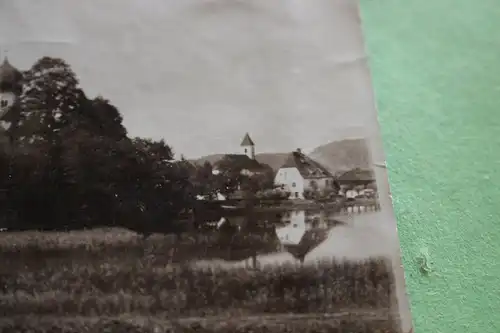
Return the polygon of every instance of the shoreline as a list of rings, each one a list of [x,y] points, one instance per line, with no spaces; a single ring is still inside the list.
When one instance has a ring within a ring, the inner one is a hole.
[[[261,203],[256,205],[254,209],[257,212],[289,211],[297,211],[301,210],[310,211],[324,211],[329,212],[336,211],[338,212],[347,211],[356,207],[372,207],[376,211],[380,210],[380,204],[378,200],[374,199],[368,199],[366,200],[357,200],[340,202],[327,202],[323,203],[307,201],[295,201],[272,205],[266,205]],[[236,210],[243,209],[245,208],[236,206]]]

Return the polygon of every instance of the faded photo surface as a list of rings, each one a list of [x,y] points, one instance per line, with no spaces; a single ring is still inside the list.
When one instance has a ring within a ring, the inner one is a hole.
[[[0,3],[0,313],[0,332],[367,332],[406,333],[412,329],[398,241],[357,2],[349,0],[281,0],[49,1],[39,2],[22,0]]]

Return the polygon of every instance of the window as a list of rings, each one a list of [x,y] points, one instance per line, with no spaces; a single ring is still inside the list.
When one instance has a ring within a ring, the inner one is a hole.
[[[1,100],[0,104],[0,108],[1,107],[3,108],[8,106],[8,101],[6,100]]]
[[[245,155],[247,152],[247,148],[244,149]]]
[[[294,181],[292,184],[292,187],[296,187],[296,183]]]

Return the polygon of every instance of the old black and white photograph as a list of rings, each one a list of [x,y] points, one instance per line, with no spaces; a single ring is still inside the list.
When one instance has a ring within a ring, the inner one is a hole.
[[[411,321],[379,127],[357,2],[349,0],[249,0],[87,1],[50,1],[41,6],[33,1],[2,3],[0,9],[13,17],[0,36],[0,313],[0,332],[96,332],[294,332],[405,333],[411,331]]]

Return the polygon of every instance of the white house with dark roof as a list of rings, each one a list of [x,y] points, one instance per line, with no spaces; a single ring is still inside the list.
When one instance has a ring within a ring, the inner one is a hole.
[[[285,190],[291,192],[290,199],[304,199],[304,191],[309,190],[321,190],[333,187],[335,179],[333,175],[323,166],[309,157],[303,154],[299,148],[295,151],[290,153],[287,159],[277,172],[275,178],[276,185],[280,185]]]
[[[368,170],[359,168],[355,168],[340,175],[337,179],[340,186],[340,194],[344,194],[347,199],[354,199],[360,196],[373,197],[376,193],[376,183],[374,175],[372,170]]]

